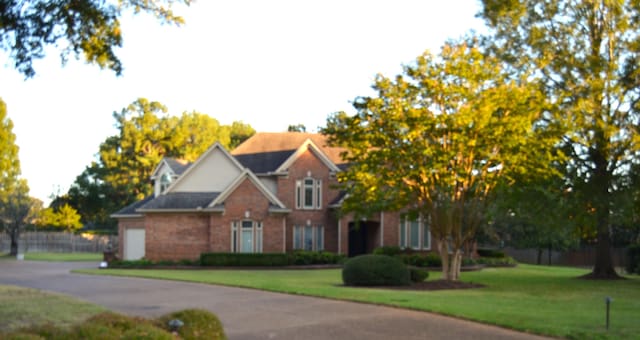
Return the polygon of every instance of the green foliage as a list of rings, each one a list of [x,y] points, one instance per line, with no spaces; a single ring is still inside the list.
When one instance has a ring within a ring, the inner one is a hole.
[[[402,253],[402,249],[398,246],[381,246],[383,247],[378,247],[373,250],[373,254],[380,255],[394,256],[398,255]]]
[[[81,217],[75,209],[66,203],[56,209],[52,208],[48,208],[41,211],[39,220],[37,224],[42,227],[48,227],[50,226],[58,228],[62,228],[68,231],[74,231],[79,229],[83,226],[80,221]]]
[[[474,260],[475,264],[480,264],[484,265],[488,267],[494,267],[513,266],[517,265],[517,261],[516,260],[509,256],[505,256],[505,257],[498,258],[494,257],[482,257],[475,259]]]
[[[428,278],[429,274],[427,270],[419,268],[411,267],[409,267],[410,274],[410,278],[411,282],[416,283],[422,282],[426,280]]]
[[[398,286],[409,285],[410,281],[410,273],[407,267],[398,259],[384,255],[375,255],[371,254],[358,256],[350,259],[345,262],[342,272],[343,283],[348,286]]]
[[[506,254],[502,251],[494,249],[479,248],[478,247],[477,252],[480,257],[495,258],[505,258]]]
[[[208,311],[199,309],[187,309],[165,315],[157,319],[159,325],[165,329],[170,331],[168,324],[170,320],[176,319],[184,322],[183,326],[179,328],[178,335],[183,339],[203,339],[220,340],[227,339],[222,324],[216,315]]]
[[[625,268],[628,273],[633,274],[631,273],[640,274],[640,244],[629,246],[626,253],[626,259]]]
[[[52,202],[52,206],[59,207],[69,204],[79,212],[85,224],[116,227],[109,215],[129,204],[153,194],[153,189],[150,177],[163,157],[172,157],[188,163],[194,161],[216,142],[230,149],[256,132],[250,126],[241,122],[234,122],[230,125],[222,125],[215,119],[205,114],[194,112],[184,113],[179,117],[167,115],[168,109],[161,103],[140,98],[127,107],[113,114],[119,134],[108,137],[100,146],[97,160],[89,166],[78,176],[66,195],[59,197]]]
[[[561,126],[562,135],[558,142],[570,159],[563,167],[575,207],[572,217],[584,234],[593,233],[598,242],[593,277],[608,278],[617,276],[614,269],[610,251],[603,251],[611,246],[611,222],[620,214],[629,216],[635,214],[633,209],[621,210],[613,204],[629,182],[632,165],[637,163],[640,140],[638,125],[640,118],[640,68],[637,63],[640,52],[640,6],[633,0],[611,1],[533,0],[524,2],[485,0],[482,15],[492,32],[492,37],[486,40],[492,51],[516,73],[531,75],[527,81],[538,83],[546,92],[547,124]]]
[[[284,253],[202,253],[200,259],[201,266],[287,266],[289,263],[289,255]]]
[[[289,264],[294,265],[305,265],[328,264],[338,264],[342,262],[345,258],[345,256],[325,251],[320,252],[297,250],[289,254]]]
[[[421,254],[419,253],[400,254],[395,256],[407,265],[411,266],[422,267],[442,267],[442,259],[438,254],[434,253]]]
[[[154,15],[161,23],[182,24],[184,20],[172,12],[172,5],[179,3],[189,5],[192,0],[123,0],[115,2],[109,2],[93,0],[77,1],[48,1],[42,0],[24,1],[10,0],[0,5],[0,47],[9,53],[16,69],[28,77],[34,76],[33,60],[45,57],[45,49],[49,46],[62,47],[60,53],[62,62],[65,63],[70,53],[77,57],[82,53],[87,62],[96,64],[102,68],[108,68],[120,75],[123,69],[122,63],[115,53],[116,49],[122,46],[122,36],[120,19],[125,12],[131,11],[135,13],[144,12]]]
[[[351,167],[337,175],[342,189],[347,192],[342,211],[365,217],[378,211],[409,209],[408,213],[423,216],[430,220],[430,230],[435,240],[449,243],[453,249],[452,259],[460,259],[462,246],[473,239],[499,184],[511,180],[517,175],[546,176],[555,173],[548,168],[553,158],[549,150],[557,140],[550,140],[544,136],[545,126],[538,124],[543,117],[543,94],[532,84],[522,79],[512,79],[497,58],[484,54],[476,42],[471,39],[463,42],[446,44],[438,56],[426,53],[404,68],[403,74],[390,78],[378,75],[373,86],[377,96],[357,98],[353,103],[357,113],[351,117],[342,111],[331,116],[323,133],[328,135],[330,143],[344,147],[349,151],[344,156]],[[454,265],[442,267],[447,279],[457,280],[459,273]]]

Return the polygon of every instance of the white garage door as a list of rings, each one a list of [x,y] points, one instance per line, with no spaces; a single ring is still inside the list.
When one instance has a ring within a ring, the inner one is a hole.
[[[124,237],[124,260],[138,260],[145,256],[145,229],[126,229]]]

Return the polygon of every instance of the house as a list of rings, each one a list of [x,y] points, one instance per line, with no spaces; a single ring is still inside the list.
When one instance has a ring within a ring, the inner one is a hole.
[[[119,256],[124,259],[177,260],[198,258],[203,252],[286,252],[298,249],[318,251],[323,250],[352,256],[372,252],[374,248],[385,245],[396,245],[421,250],[431,250],[431,238],[427,226],[420,221],[409,221],[402,219],[400,213],[382,212],[356,224],[351,215],[340,216],[339,212],[342,195],[335,187],[337,183],[336,174],[346,167],[339,155],[344,149],[327,146],[326,138],[319,134],[289,132],[285,133],[257,133],[230,152],[216,143],[191,165],[168,157],[163,159],[153,172],[154,195],[126,207],[111,215],[118,220],[119,236]]]

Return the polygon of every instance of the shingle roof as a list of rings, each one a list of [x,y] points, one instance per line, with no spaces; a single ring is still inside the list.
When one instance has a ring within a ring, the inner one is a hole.
[[[334,147],[327,146],[327,139],[324,135],[313,133],[290,132],[274,133],[263,132],[257,133],[248,139],[230,153],[238,159],[238,155],[246,155],[297,150],[307,139],[311,139],[316,146],[320,148],[323,152],[334,164],[338,165],[344,163],[340,155],[344,148]]]
[[[273,172],[289,158],[296,150],[285,150],[281,151],[277,151],[258,153],[234,155],[234,157],[245,167],[251,170],[255,174],[259,174]]]
[[[174,209],[197,209],[198,207],[203,208],[207,207],[220,193],[218,192],[173,192],[162,195],[159,195],[145,204],[140,206],[138,209],[145,210],[150,210],[165,209],[169,210]]]
[[[167,163],[174,173],[176,175],[181,175],[184,171],[190,167],[191,163],[173,158],[165,157],[164,159]]]
[[[136,209],[152,200],[155,197],[151,196],[149,196],[141,200],[133,203],[121,209],[113,214],[114,215],[122,215],[120,216],[129,215],[139,215],[136,211]]]

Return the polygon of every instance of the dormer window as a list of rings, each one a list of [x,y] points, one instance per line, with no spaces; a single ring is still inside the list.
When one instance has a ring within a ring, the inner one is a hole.
[[[165,173],[161,176],[160,181],[160,193],[162,193],[170,186],[172,181],[172,177],[170,173]]]
[[[308,210],[317,209],[321,209],[322,205],[322,180],[309,177],[300,180],[296,180],[296,195],[295,199],[296,205],[296,209],[303,209]]]

